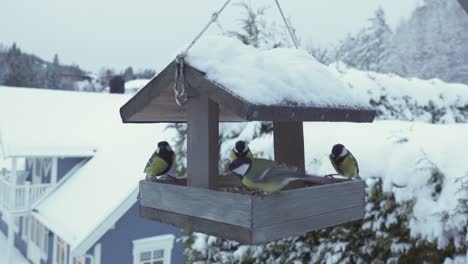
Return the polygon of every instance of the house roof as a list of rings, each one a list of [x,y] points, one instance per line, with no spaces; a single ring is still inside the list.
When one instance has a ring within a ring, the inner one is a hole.
[[[79,111],[69,112],[64,112],[60,111],[66,104],[66,102],[54,101],[52,105],[49,93],[38,89],[14,89],[0,86],[0,154],[5,157],[24,156],[28,156],[89,157],[94,155],[96,149],[94,142],[87,140],[86,142],[84,137],[77,135],[81,133],[73,123],[73,119],[80,114]],[[26,93],[35,96],[25,96]]]
[[[326,67],[305,51],[289,49],[277,49],[262,51],[246,45],[235,39],[223,37],[208,37],[199,41],[187,55],[185,61],[184,74],[188,98],[205,94],[220,106],[220,121],[333,121],[372,122],[375,112],[367,102],[365,95],[359,94],[351,87],[346,85]],[[121,108],[121,117],[125,123],[183,122],[187,120],[185,108],[176,105],[173,88],[175,77],[176,62],[172,62],[160,73],[151,80],[146,86]]]
[[[27,141],[31,149],[48,144],[54,145],[54,138],[59,142],[73,146],[92,146],[96,151],[93,157],[78,170],[64,181],[59,183],[60,187],[39,202],[35,208],[35,216],[52,231],[70,244],[72,250],[87,251],[86,245],[91,246],[99,237],[95,234],[103,234],[135,203],[138,181],[143,178],[143,168],[148,158],[154,150],[156,142],[164,137],[164,126],[160,125],[149,126],[123,125],[118,114],[119,107],[130,98],[126,95],[104,94],[0,87],[0,128],[18,125],[18,121],[27,132],[18,134],[16,138],[12,135],[3,139],[3,143],[10,144],[10,140],[17,142]],[[3,108],[6,103],[11,106]]]

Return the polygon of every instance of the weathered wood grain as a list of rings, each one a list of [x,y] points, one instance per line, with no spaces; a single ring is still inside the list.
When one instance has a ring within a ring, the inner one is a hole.
[[[144,181],[140,181],[140,204],[144,206],[177,213],[206,219],[249,228],[252,226],[251,203],[250,196],[236,193],[213,191],[200,188],[188,187]]]
[[[187,125],[187,170],[188,184],[191,186],[212,189],[217,189],[217,178],[219,175],[219,169],[218,165],[219,159],[219,147],[218,143],[219,139],[219,115],[218,105],[206,96],[192,97],[187,103],[187,116],[188,120]]]
[[[365,210],[364,206],[360,206],[315,216],[305,218],[266,227],[251,229],[199,218],[147,207],[140,205],[140,216],[149,219],[176,226],[188,231],[199,232],[223,238],[237,241],[243,244],[261,244],[288,237],[301,234],[327,227],[341,224],[361,219],[364,216]]]
[[[140,206],[140,216],[144,218],[157,221],[178,227],[188,231],[198,232],[237,241],[241,243],[248,244],[252,244],[252,230],[242,227],[199,218],[175,213],[151,208],[143,206]]]
[[[305,170],[304,145],[303,123],[302,122],[273,122],[274,136],[274,151],[275,161],[284,163],[298,167],[304,174]]]
[[[275,225],[254,229],[252,236],[252,244],[258,244],[276,240],[292,236],[306,233],[312,231],[353,221],[358,220],[363,218],[365,211],[364,205],[358,206],[341,210],[313,216],[292,221],[285,222]]]
[[[336,225],[362,218],[364,214],[364,181],[349,181],[345,182],[285,191],[263,196],[215,191],[199,188],[179,186],[145,181],[140,181],[140,206],[145,207],[149,213],[141,215],[150,219],[155,219],[194,231],[202,232],[250,244],[262,243],[319,229],[324,227]]]
[[[273,225],[322,214],[341,210],[358,206],[364,205],[364,182],[360,181],[332,184],[292,190],[282,192],[261,197],[255,196],[252,197],[252,207],[253,212],[252,219],[254,228]]]
[[[123,105],[120,109],[121,118],[124,123],[132,122],[132,116],[141,111],[155,98],[159,96],[163,87],[169,87],[174,80],[174,76],[175,62],[171,62],[166,68],[155,77],[142,89],[130,100]]]

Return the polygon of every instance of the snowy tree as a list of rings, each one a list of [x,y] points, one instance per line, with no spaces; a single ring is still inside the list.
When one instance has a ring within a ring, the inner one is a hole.
[[[15,42],[7,52],[6,57],[7,69],[7,73],[5,77],[4,84],[8,86],[27,87],[35,87],[34,82],[34,78],[33,61],[31,57],[27,56],[23,56],[21,50],[17,46]]]
[[[135,79],[135,75],[132,67],[130,67],[132,66],[128,67],[124,70],[123,75],[123,76],[126,81],[133,80]]]
[[[335,56],[336,56],[333,51],[333,50],[327,48],[323,48],[319,46],[309,46],[307,49],[308,53],[310,54],[320,62],[323,64],[328,65],[335,61],[336,60]]]
[[[376,10],[374,17],[369,19],[369,25],[363,29],[355,36],[348,36],[342,44],[339,50],[339,58],[344,62],[353,67],[363,70],[381,71],[382,61],[384,61],[387,55],[387,47],[392,33],[386,21],[384,10],[380,8]]]
[[[385,72],[392,72],[407,77],[417,77],[425,79],[435,78],[439,78],[445,81],[452,82],[468,83],[468,50],[465,45],[468,41],[468,17],[455,0],[425,0],[425,4],[415,10],[408,20],[401,23],[397,28],[391,42],[388,52],[389,56],[386,59],[382,71]]]
[[[51,89],[62,89],[61,86],[61,81],[62,77],[60,71],[60,66],[59,59],[57,54],[55,54],[53,59],[53,63],[47,65],[46,74],[46,88]]]
[[[238,20],[240,26],[240,30],[232,30],[227,32],[226,34],[237,38],[247,45],[251,45],[257,48],[266,49],[281,47],[289,47],[293,46],[291,42],[290,37],[285,26],[278,26],[278,23],[269,20],[271,8],[267,6],[255,7],[249,2],[244,1],[237,4],[241,9],[242,13],[242,18]],[[290,18],[287,24],[292,25]],[[296,28],[292,27],[294,33]]]

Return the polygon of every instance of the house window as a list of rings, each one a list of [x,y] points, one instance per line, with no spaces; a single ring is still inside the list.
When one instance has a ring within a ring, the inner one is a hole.
[[[86,260],[85,256],[78,256],[80,257],[75,257],[73,261],[73,264],[86,264]]]
[[[140,253],[140,261],[137,263],[144,264],[164,264],[164,251],[163,249],[159,249],[159,250],[148,251],[144,251]]]
[[[47,254],[48,250],[48,231],[39,221],[34,218],[31,218],[31,241],[35,244],[36,244],[39,249],[44,253]]]
[[[133,256],[134,260],[133,264],[167,264],[171,263],[171,255],[175,237],[171,234],[159,236],[141,239],[133,241]]]
[[[68,258],[67,243],[63,240],[57,237],[56,246],[56,263],[59,264],[64,264],[68,263]]]

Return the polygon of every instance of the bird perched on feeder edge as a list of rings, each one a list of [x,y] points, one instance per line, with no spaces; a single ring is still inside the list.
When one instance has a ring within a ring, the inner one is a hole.
[[[283,164],[279,164],[271,160],[266,159],[254,158],[250,150],[244,141],[238,141],[231,152],[231,162],[228,169],[235,174],[241,177],[243,185],[249,188],[265,192],[276,192],[282,190],[290,181],[301,180],[306,181],[308,180],[307,175],[301,174],[297,167],[289,166]]]
[[[145,167],[144,172],[149,180],[158,179],[162,177],[170,177],[168,178],[174,177],[169,173],[174,164],[175,160],[175,154],[171,147],[167,141],[161,141],[157,144],[157,148],[148,161]]]
[[[337,173],[343,176],[350,178],[355,177],[361,179],[359,175],[359,169],[357,161],[354,156],[344,145],[340,144],[335,144],[332,149],[331,153],[329,156],[331,162]]]

